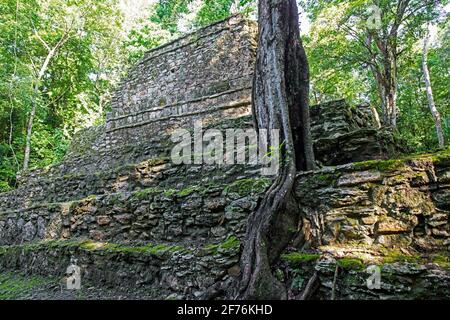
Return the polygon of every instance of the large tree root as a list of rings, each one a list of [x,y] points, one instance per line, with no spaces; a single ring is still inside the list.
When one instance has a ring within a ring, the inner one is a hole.
[[[292,190],[295,178],[295,163],[288,167],[285,167],[283,171],[266,194],[255,213],[249,217],[247,233],[245,240],[244,248],[241,257],[241,278],[238,296],[239,299],[287,299],[287,294],[285,286],[278,281],[273,275],[271,268],[272,265],[286,247],[292,238],[295,228],[298,224],[298,211],[296,202],[292,193]]]

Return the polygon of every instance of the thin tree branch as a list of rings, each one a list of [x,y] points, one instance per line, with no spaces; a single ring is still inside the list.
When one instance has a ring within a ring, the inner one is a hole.
[[[46,42],[39,34],[36,29],[35,31],[34,29],[34,33],[36,37],[44,46],[47,50],[48,51],[52,50],[51,49],[50,47]]]

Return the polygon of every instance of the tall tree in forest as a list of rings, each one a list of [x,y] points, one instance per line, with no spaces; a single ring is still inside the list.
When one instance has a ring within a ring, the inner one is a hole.
[[[429,107],[434,120],[439,146],[441,147],[445,146],[444,135],[442,127],[441,117],[436,107],[434,99],[429,70],[428,67],[428,49],[430,38],[430,27],[429,25],[424,38],[423,45],[423,50],[422,65],[424,80],[426,88],[427,98]]]
[[[69,41],[77,27],[77,23],[81,18],[74,15],[68,15],[62,19],[63,23],[59,26],[55,23],[56,28],[61,32],[58,38],[52,43],[47,43],[45,39],[41,37],[40,33],[36,28],[34,31],[35,38],[41,43],[45,50],[45,54],[43,55],[39,65],[33,65],[35,69],[35,77],[33,87],[33,91],[32,106],[28,116],[27,125],[26,141],[25,145],[23,165],[23,170],[28,170],[31,150],[31,140],[34,121],[38,104],[37,100],[40,94],[40,89],[42,80],[48,69],[50,64],[59,52],[62,47]]]
[[[59,116],[68,122],[75,122],[78,114],[91,112],[92,107],[86,108],[86,104],[96,101],[98,109],[103,109],[105,104],[102,97],[108,89],[105,85],[101,85],[111,80],[104,80],[106,73],[111,76],[110,70],[113,66],[110,60],[118,56],[117,52],[111,53],[116,46],[111,45],[111,39],[118,35],[114,32],[120,24],[120,16],[113,25],[108,18],[116,14],[116,0],[81,0],[77,2],[57,0],[40,1],[35,14],[24,17],[33,28],[24,51],[27,59],[21,63],[28,67],[32,76],[32,83],[31,105],[28,111],[26,133],[22,169],[27,171],[30,166],[33,138],[35,132],[36,116],[39,110],[44,114],[59,112]],[[100,58],[101,51],[108,51],[108,59]],[[64,129],[76,126],[72,123],[63,123]],[[65,110],[58,110],[63,103]],[[109,41],[109,46],[103,45]],[[83,111],[77,110],[81,106]],[[53,121],[60,120],[55,117]]]
[[[325,54],[336,54],[335,50],[327,50],[326,47],[335,46],[339,43],[345,46],[339,59],[343,65],[354,67],[369,68],[375,81],[381,103],[382,119],[385,126],[396,128],[399,111],[397,106],[398,90],[398,67],[402,54],[410,49],[414,42],[419,40],[422,28],[426,22],[434,20],[439,14],[442,7],[449,0],[302,0],[308,11],[313,23],[320,25],[318,38],[322,45],[321,52]]]
[[[309,103],[309,70],[306,55],[300,39],[299,29],[298,10],[296,0],[259,0],[259,43],[254,77],[253,94],[253,110],[256,128],[269,130],[269,137],[272,129],[279,130],[281,141],[280,171],[255,212],[249,217],[246,237],[241,259],[241,277],[238,297],[243,299],[260,298],[286,298],[286,291],[283,285],[276,280],[271,271],[271,266],[292,238],[292,226],[298,226],[298,212],[293,193],[294,180],[298,170],[314,169],[314,158],[310,134]]]

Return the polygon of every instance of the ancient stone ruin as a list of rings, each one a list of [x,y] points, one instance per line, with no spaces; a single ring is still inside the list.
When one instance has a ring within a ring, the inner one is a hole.
[[[239,17],[232,17],[148,52],[140,62],[132,68],[117,90],[105,125],[80,131],[63,162],[52,167],[23,174],[15,191],[0,194],[0,271],[63,278],[68,266],[75,261],[82,271],[82,281],[92,286],[118,288],[139,294],[139,298],[178,299],[203,299],[213,285],[239,274],[239,254],[248,219],[271,180],[260,176],[253,165],[174,165],[169,157],[173,144],[169,135],[178,128],[192,129],[195,121],[202,120],[206,127],[225,128],[251,128],[251,83],[256,51],[256,24]],[[317,160],[324,168],[314,172],[299,173],[295,190],[299,203],[299,214],[303,222],[292,245],[282,257],[275,271],[288,286],[290,298],[296,298],[313,273],[319,274],[320,286],[311,298],[328,299],[333,295],[338,298],[403,298],[450,297],[448,252],[450,248],[450,155],[444,151],[438,154],[387,160],[400,154],[401,148],[392,134],[378,127],[368,106],[349,106],[343,100],[312,107],[312,130]],[[366,265],[379,265],[382,275],[381,286],[373,289],[366,287]],[[227,292],[218,292],[216,298],[228,297]]]

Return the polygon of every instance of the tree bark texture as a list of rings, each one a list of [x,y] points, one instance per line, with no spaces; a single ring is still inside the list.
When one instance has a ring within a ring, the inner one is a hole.
[[[434,120],[438,141],[440,147],[444,147],[445,143],[444,134],[443,135],[442,124],[440,114],[436,107],[434,100],[429,70],[428,65],[428,48],[430,36],[429,30],[428,30],[424,39],[423,48],[422,66],[423,70],[424,80],[426,86],[426,90],[428,102],[429,107]]]

